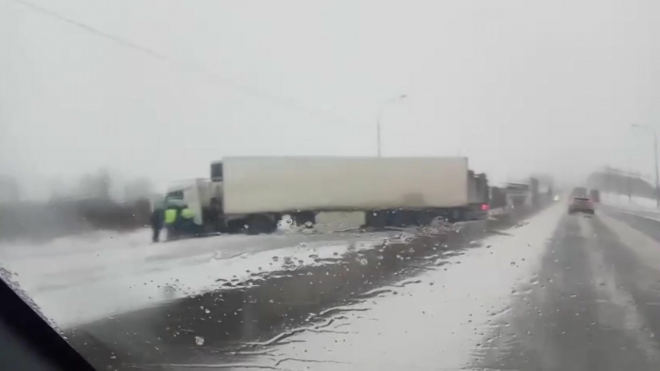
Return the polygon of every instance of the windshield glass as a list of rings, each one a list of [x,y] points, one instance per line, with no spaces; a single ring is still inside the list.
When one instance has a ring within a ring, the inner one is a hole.
[[[71,346],[100,370],[254,369],[305,370],[660,370],[660,217],[657,134],[660,125],[660,3],[656,0],[553,1],[243,0],[210,1],[144,0],[83,1],[0,0],[0,275],[60,332]]]

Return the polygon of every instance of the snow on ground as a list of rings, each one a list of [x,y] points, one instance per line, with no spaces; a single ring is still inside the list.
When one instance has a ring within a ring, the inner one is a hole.
[[[603,193],[601,196],[601,202],[606,205],[616,207],[621,210],[643,216],[652,219],[660,220],[660,211],[657,207],[656,200],[642,197],[635,196],[629,197],[625,195],[610,193]]]
[[[647,234],[622,221],[605,214],[600,214],[598,217],[609,229],[615,233],[622,243],[630,249],[638,258],[639,263],[647,266],[660,273],[660,254],[658,254],[658,242]],[[653,285],[657,284],[657,280],[640,280],[637,284],[646,284]]]
[[[325,324],[294,330],[285,344],[275,346],[267,352],[277,357],[265,357],[252,360],[262,367],[303,368],[312,361],[316,370],[426,369],[430,363],[443,370],[463,369],[472,359],[472,351],[478,348],[499,318],[509,310],[512,296],[518,287],[527,287],[537,282],[536,274],[548,242],[565,211],[565,205],[556,204],[534,217],[526,224],[506,230],[506,234],[490,236],[484,239],[481,247],[470,249],[464,254],[449,259],[449,265],[442,266],[388,288],[389,292],[372,299],[355,303],[351,306],[335,308],[338,313]]]
[[[618,194],[614,193],[601,193],[601,201],[604,203],[622,207],[625,207],[639,209],[647,209],[656,210],[656,200],[643,197],[635,196],[628,197],[627,195]]]
[[[332,258],[349,251],[369,248],[398,233],[357,234],[351,233],[308,235],[261,235],[257,236],[231,235],[182,240],[155,244],[150,242],[150,229],[130,233],[98,232],[72,237],[58,238],[47,243],[37,244],[28,241],[0,244],[0,261],[3,267],[14,274],[14,279],[41,309],[43,313],[62,328],[123,312],[150,306],[174,299],[218,289],[228,281],[240,282],[257,278],[259,274],[287,269],[293,266],[316,264],[320,260]]]

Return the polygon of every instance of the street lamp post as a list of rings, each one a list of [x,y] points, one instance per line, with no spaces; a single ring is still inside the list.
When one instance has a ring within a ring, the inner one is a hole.
[[[660,208],[660,182],[658,170],[658,147],[657,132],[654,128],[649,126],[636,124],[631,124],[635,128],[644,128],[651,131],[653,133],[654,145],[654,159],[655,181],[655,188],[656,208]]]
[[[407,94],[403,94],[399,96],[386,102],[380,109],[378,113],[377,120],[377,156],[381,158],[381,120],[383,112],[389,105],[393,103],[401,100],[407,98]]]

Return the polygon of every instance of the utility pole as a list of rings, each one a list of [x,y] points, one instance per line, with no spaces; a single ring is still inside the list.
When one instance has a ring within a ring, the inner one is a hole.
[[[632,172],[629,172],[628,176],[626,177],[627,183],[627,194],[629,201],[629,203],[631,203],[632,189],[632,184],[631,177],[633,176]]]
[[[659,186],[660,180],[659,182],[658,165],[658,147],[657,134],[654,128],[653,132],[654,138],[654,143],[655,173],[655,192],[656,204],[656,208],[660,209],[660,191]]]
[[[380,125],[382,109],[379,113],[377,120],[377,157],[381,158],[381,125]]]

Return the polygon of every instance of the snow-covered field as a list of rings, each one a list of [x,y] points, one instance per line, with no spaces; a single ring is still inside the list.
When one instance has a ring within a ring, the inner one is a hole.
[[[623,207],[626,207],[642,209],[656,209],[656,200],[643,197],[635,196],[631,196],[630,198],[626,195],[617,194],[611,193],[602,193],[601,198],[602,202],[605,203]]]
[[[637,196],[629,197],[625,195],[606,193],[601,194],[601,202],[606,205],[616,207],[624,211],[644,216],[645,217],[653,219],[660,220],[660,209],[657,209],[656,200]]]
[[[129,233],[99,232],[72,237],[60,238],[41,244],[26,241],[0,245],[0,260],[2,267],[14,274],[13,279],[36,303],[45,315],[62,328],[115,314],[158,304],[163,302],[218,289],[228,282],[238,283],[258,279],[262,273],[276,271],[298,265],[321,264],[323,259],[333,258],[350,250],[370,248],[397,234],[396,232],[371,234],[342,233],[311,235],[264,235],[256,236],[232,235],[201,238],[154,244],[150,242],[150,229]]]
[[[449,259],[450,264],[439,267],[390,287],[378,289],[381,294],[374,298],[356,301],[353,305],[325,310],[338,312],[325,323],[291,331],[286,343],[269,348],[268,353],[273,357],[265,356],[250,360],[248,364],[258,367],[302,367],[312,361],[314,370],[428,369],[428,365],[434,365],[443,370],[460,370],[472,361],[474,350],[485,346],[484,338],[508,310],[517,290],[538,283],[536,274],[548,242],[565,211],[565,205],[555,204],[526,223],[508,230],[505,234],[490,236],[481,241],[481,247],[470,249],[464,254]]]

